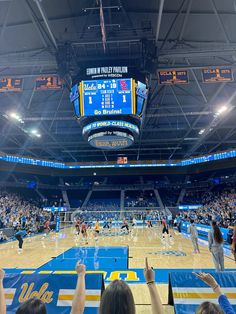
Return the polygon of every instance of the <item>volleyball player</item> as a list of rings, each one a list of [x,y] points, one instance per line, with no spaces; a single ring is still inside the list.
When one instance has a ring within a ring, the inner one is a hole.
[[[162,231],[162,237],[165,238],[164,233],[165,235],[165,233],[169,235],[169,228],[167,223],[164,217],[163,216],[162,223],[163,228]]]
[[[47,219],[44,224],[44,234],[43,238],[47,237],[48,236],[51,229],[50,228],[50,223],[49,219]]]
[[[81,231],[83,238],[83,239],[85,242],[85,244],[88,244],[87,236],[88,238],[87,231],[87,226],[85,222],[82,222],[81,227]]]
[[[96,241],[98,239],[98,235],[100,230],[100,224],[98,218],[95,224],[95,227],[94,232],[95,230],[94,235]]]
[[[75,224],[75,228],[78,236],[80,233],[80,227],[81,223],[80,219],[77,219]]]
[[[147,227],[149,228],[153,227],[152,222],[151,220],[147,220]]]
[[[123,225],[121,227],[122,231],[125,227],[128,233],[129,232],[129,228],[128,223],[125,217],[123,220]]]
[[[104,230],[106,228],[110,229],[110,222],[106,217],[105,222],[105,224],[103,226]]]

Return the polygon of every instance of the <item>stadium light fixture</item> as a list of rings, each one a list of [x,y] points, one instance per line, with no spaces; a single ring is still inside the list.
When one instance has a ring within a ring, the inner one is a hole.
[[[11,114],[10,112],[10,116],[12,119],[19,120],[20,118],[20,116],[14,112],[12,112]]]
[[[226,111],[227,111],[228,107],[225,105],[224,105],[218,109],[216,113],[217,116],[220,115]]]
[[[198,134],[201,135],[205,132],[205,129],[201,129]]]
[[[23,125],[24,122],[20,116],[20,115],[14,112],[12,112],[8,115],[6,115],[12,119],[17,121],[18,122],[22,123]]]
[[[39,130],[33,129],[29,132],[34,136],[40,138],[41,136],[41,134],[37,131]]]

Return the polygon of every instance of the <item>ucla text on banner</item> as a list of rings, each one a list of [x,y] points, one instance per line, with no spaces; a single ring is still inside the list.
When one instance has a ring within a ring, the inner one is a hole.
[[[171,273],[169,277],[169,304],[174,304],[176,314],[188,314],[195,313],[196,308],[203,302],[208,301],[218,304],[218,300],[217,295],[213,292],[211,288],[198,278],[192,273],[186,272]],[[235,311],[236,311],[236,272],[229,272],[219,273],[213,272],[212,274],[222,288],[223,293],[227,296]]]
[[[21,303],[33,297],[40,298],[46,305],[48,313],[54,314],[70,314],[72,302],[77,281],[77,275],[54,275],[56,274],[44,275],[35,274],[29,275],[7,274],[4,280],[5,295],[7,307],[7,314],[15,314],[16,310]],[[104,288],[104,283],[102,273],[98,274],[86,274],[85,281],[86,279],[86,293],[85,314],[90,314],[97,313],[100,302],[101,293]]]

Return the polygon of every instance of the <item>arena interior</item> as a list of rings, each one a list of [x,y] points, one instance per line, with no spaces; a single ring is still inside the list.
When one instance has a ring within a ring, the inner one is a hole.
[[[236,313],[236,59],[236,0],[230,0],[40,0],[0,0],[0,255],[0,314],[77,314],[147,314]]]

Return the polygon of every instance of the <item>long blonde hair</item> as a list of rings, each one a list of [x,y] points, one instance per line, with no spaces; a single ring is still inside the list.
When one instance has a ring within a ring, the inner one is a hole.
[[[219,306],[213,303],[207,301],[202,303],[198,306],[198,307],[195,313],[196,314],[224,314],[224,313]]]

